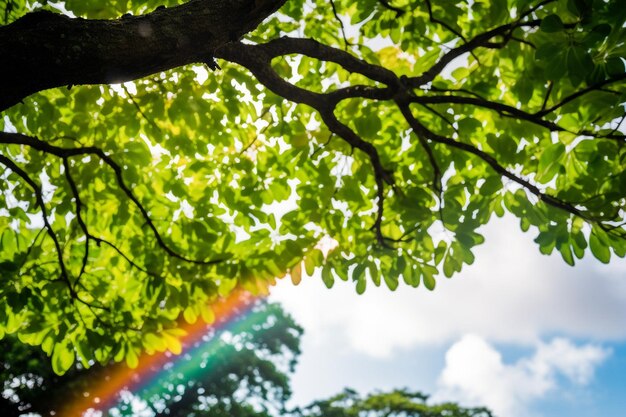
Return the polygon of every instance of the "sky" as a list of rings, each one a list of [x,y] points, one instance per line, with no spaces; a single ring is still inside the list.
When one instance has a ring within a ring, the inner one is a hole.
[[[318,276],[307,277],[295,288],[288,279],[281,280],[269,298],[281,303],[304,328],[303,353],[293,379],[293,404],[302,405],[351,387],[363,393],[397,387],[405,387],[431,394],[431,401],[456,401],[466,406],[486,405],[500,417],[546,417],[557,416],[580,417],[623,417],[626,413],[626,261],[615,257],[608,266],[596,261],[589,254],[574,267],[570,267],[557,255],[542,256],[533,240],[537,232],[523,233],[513,217],[493,220],[483,231],[487,241],[475,250],[476,262],[451,279],[440,277],[434,291],[401,287],[394,292],[369,285],[365,295],[357,296],[353,284],[340,281],[329,291]]]

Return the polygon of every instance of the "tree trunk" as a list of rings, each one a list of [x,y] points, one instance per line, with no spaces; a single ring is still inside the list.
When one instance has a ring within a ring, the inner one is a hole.
[[[187,3],[173,8],[161,8],[142,16],[126,16],[113,20],[92,20],[70,17],[45,11],[29,13],[11,24],[0,28],[0,49],[2,57],[0,64],[0,112],[16,104],[29,95],[49,88],[85,84],[103,84],[129,81],[162,71],[188,64],[204,62],[212,66],[214,51],[227,43],[237,40],[253,29],[264,19],[276,11],[287,0],[191,0]]]

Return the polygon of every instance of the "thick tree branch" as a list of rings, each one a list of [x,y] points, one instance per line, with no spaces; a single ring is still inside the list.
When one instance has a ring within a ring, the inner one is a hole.
[[[271,58],[293,54],[299,54],[323,61],[333,62],[341,66],[347,71],[361,74],[375,81],[388,85],[392,85],[396,83],[398,79],[394,72],[380,66],[371,64],[354,56],[347,52],[318,42],[312,39],[282,37],[260,45],[255,45],[254,48],[262,51]],[[230,59],[224,55],[224,49],[230,49],[229,53],[232,54],[232,48],[240,48],[241,44],[232,44],[224,48],[217,51],[216,56]]]
[[[0,50],[3,56],[0,66],[0,111],[7,109],[33,93],[50,88],[68,85],[117,83],[132,80],[191,63],[213,62],[214,51],[225,44],[239,39],[254,28],[264,19],[276,11],[287,0],[191,0],[185,4],[171,8],[161,8],[145,15],[124,17],[114,20],[93,20],[74,18],[45,11],[32,12],[6,26],[0,27]]]

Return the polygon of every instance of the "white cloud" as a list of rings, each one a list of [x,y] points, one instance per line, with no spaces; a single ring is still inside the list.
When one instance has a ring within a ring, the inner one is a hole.
[[[533,358],[528,364],[529,369],[534,373],[538,375],[549,376],[555,371],[564,375],[573,382],[580,385],[585,385],[589,383],[593,376],[595,367],[606,359],[610,352],[595,345],[589,344],[577,347],[568,340],[564,338],[555,338],[548,344],[540,344]]]
[[[494,221],[485,232],[487,243],[476,250],[476,263],[450,280],[439,278],[436,290],[431,293],[424,289],[402,288],[393,293],[384,288],[374,288],[370,282],[365,295],[357,296],[352,284],[340,282],[331,290],[325,289],[319,277],[305,279],[295,289],[286,279],[273,290],[272,298],[283,303],[307,331],[306,337],[318,345],[330,345],[380,358],[389,357],[398,351],[423,346],[443,346],[469,333],[476,334],[489,340],[531,346],[547,335],[558,335],[599,340],[620,340],[626,338],[626,282],[618,263],[606,266],[587,258],[574,268],[567,266],[558,255],[549,257],[540,255],[531,233],[523,234],[511,219]]]
[[[519,417],[528,415],[528,405],[533,401],[541,398],[558,388],[560,375],[574,384],[587,385],[593,376],[594,369],[608,357],[609,351],[598,346],[590,345],[576,346],[566,339],[558,338],[548,343],[538,343],[535,352],[530,358],[523,358],[512,364],[503,363],[501,354],[492,346],[483,339],[475,335],[465,335],[446,352],[446,363],[439,380],[439,390],[433,397],[433,401],[459,401],[465,404],[485,405],[494,411],[497,416]]]

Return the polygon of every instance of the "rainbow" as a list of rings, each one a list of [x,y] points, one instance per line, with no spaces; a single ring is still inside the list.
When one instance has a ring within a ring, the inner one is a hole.
[[[141,391],[141,397],[146,399],[160,392],[165,374],[173,371],[191,377],[201,372],[205,372],[210,362],[210,358],[206,359],[206,353],[215,353],[220,343],[215,336],[205,341],[208,330],[221,331],[229,330],[234,333],[247,330],[264,318],[250,315],[254,302],[258,297],[242,290],[235,290],[229,297],[221,300],[212,306],[216,319],[214,323],[209,325],[200,319],[191,324],[185,322],[179,326],[186,334],[180,338],[183,348],[181,353],[175,356],[169,352],[156,353],[151,355],[144,353],[139,357],[138,365],[134,370],[122,362],[112,366],[105,379],[94,383],[86,391],[83,397],[66,405],[57,415],[61,417],[75,417],[89,415],[92,409],[105,411],[117,405],[122,391],[137,392]],[[204,368],[200,365],[204,362],[208,363]],[[170,363],[166,370],[163,366]]]

